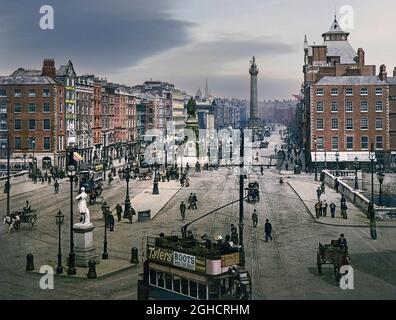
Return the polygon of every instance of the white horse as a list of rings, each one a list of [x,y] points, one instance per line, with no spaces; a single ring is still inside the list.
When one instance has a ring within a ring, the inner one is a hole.
[[[8,233],[10,233],[15,224],[16,223],[20,222],[20,218],[19,215],[15,215],[17,216],[7,216],[3,219],[3,223],[6,224],[8,224]]]

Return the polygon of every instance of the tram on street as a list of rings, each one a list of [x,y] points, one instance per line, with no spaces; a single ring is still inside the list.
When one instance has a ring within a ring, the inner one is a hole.
[[[249,272],[240,266],[241,260],[241,253],[239,248],[233,248],[232,252],[225,252],[220,249],[219,242],[213,245],[211,241],[205,238],[200,238],[200,241],[193,239],[192,234],[185,238],[173,235],[167,236],[162,235],[158,237],[147,237],[147,248],[142,277],[138,282],[138,300],[246,300],[251,299],[251,278]]]
[[[79,173],[79,183],[80,181],[79,188],[80,191],[83,186],[85,188],[85,192],[89,193],[90,192],[98,187],[103,181],[103,165],[101,164],[95,164],[91,165],[91,164],[82,163],[80,164]]]

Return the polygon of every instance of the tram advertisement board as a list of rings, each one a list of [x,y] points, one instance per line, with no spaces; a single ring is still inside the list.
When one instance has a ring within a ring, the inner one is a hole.
[[[236,253],[224,255],[221,256],[221,267],[225,267],[239,264],[239,257],[240,257],[238,252]]]
[[[173,252],[173,265],[176,266],[190,270],[191,270],[195,271],[196,261],[196,260],[195,256],[190,255],[178,252],[174,251],[176,252]]]

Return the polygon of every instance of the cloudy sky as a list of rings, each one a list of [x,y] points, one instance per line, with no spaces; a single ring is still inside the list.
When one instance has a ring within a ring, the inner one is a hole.
[[[329,29],[336,9],[340,20],[347,16],[339,10],[347,4],[353,8],[353,26],[345,19],[351,28],[350,42],[355,49],[362,47],[366,50],[366,63],[379,65],[385,63],[390,74],[396,64],[395,18],[396,1],[389,0],[164,0],[1,0],[0,23],[0,75],[7,75],[18,67],[39,68],[43,58],[55,58],[57,66],[69,59],[73,61],[77,73],[93,73],[112,81],[133,85],[152,79],[172,82],[179,88],[193,94],[208,79],[210,92],[216,96],[248,98],[249,94],[249,61],[254,54],[259,70],[259,99],[288,98],[298,91],[302,80],[303,38],[306,33],[310,44],[322,42],[321,34]],[[55,13],[54,20],[55,30],[41,30],[39,26],[40,15],[39,10],[43,4],[53,5]]]

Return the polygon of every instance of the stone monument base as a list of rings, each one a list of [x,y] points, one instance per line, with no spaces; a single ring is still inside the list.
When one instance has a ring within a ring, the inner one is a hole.
[[[95,227],[91,224],[85,224],[77,223],[79,224],[74,224],[73,228],[74,234],[74,243],[75,263],[77,267],[88,267],[89,260],[95,260],[98,265],[99,263],[99,258],[96,253],[96,249],[93,242],[93,231]]]

